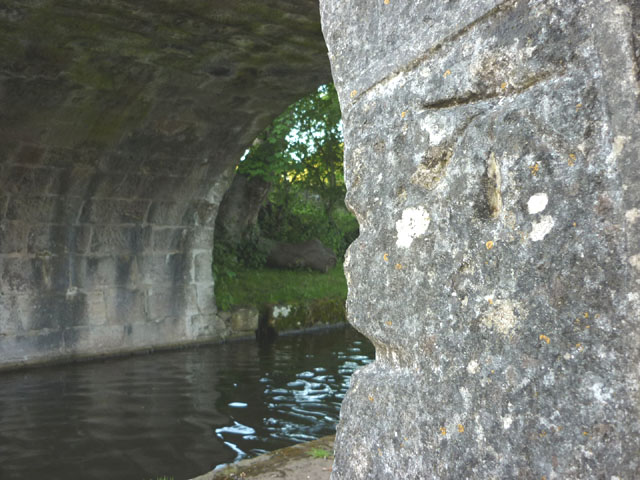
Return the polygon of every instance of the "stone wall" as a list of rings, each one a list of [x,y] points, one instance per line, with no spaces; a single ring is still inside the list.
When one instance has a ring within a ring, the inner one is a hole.
[[[348,314],[350,322],[376,344],[376,361],[356,373],[342,407],[332,479],[434,478],[621,479],[640,478],[639,366],[640,362],[640,201],[638,69],[639,2],[608,0],[480,0],[406,2],[395,0],[360,2],[322,0],[321,5],[324,32],[343,111],[349,205],[360,220],[360,236],[350,248],[346,262],[349,287]]]
[[[216,316],[211,267],[215,215],[234,165],[262,128],[286,106],[331,78],[315,0],[169,1],[129,1],[95,2],[87,0],[26,2],[15,0],[0,4],[0,367],[78,355],[93,355],[219,338],[225,333],[224,322]]]

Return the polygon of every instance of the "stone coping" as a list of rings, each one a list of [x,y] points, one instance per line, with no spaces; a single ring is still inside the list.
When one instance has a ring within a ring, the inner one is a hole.
[[[281,449],[252,458],[228,465],[221,469],[216,470],[197,477],[191,480],[238,480],[243,479],[264,480],[277,478],[287,480],[329,480],[333,463],[333,455],[327,458],[315,458],[312,454],[313,449],[320,449],[333,452],[335,436],[331,435],[316,440]]]

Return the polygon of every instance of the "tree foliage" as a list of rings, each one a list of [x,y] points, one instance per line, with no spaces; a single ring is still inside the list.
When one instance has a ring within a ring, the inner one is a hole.
[[[357,235],[357,222],[344,208],[345,185],[343,171],[343,141],[340,109],[337,94],[332,84],[322,86],[315,92],[294,103],[273,122],[256,140],[239,165],[238,172],[250,176],[259,176],[272,184],[268,206],[263,210],[260,220],[260,228],[265,235],[278,240],[295,242],[317,237],[341,256],[348,245]]]

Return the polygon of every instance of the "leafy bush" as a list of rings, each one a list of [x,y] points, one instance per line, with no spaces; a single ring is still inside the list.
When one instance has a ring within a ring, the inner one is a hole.
[[[239,165],[238,173],[250,176],[258,176],[272,184],[267,206],[260,212],[259,227],[264,236],[277,240],[295,243],[317,238],[342,258],[349,243],[357,236],[357,221],[344,207],[345,186],[343,171],[343,143],[340,110],[336,91],[332,84],[320,87],[316,92],[303,98],[292,105],[271,124],[258,138]]]

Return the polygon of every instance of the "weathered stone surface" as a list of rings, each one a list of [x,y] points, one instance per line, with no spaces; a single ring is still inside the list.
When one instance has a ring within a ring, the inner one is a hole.
[[[98,2],[84,0],[28,2],[10,0],[0,5],[0,329],[0,366],[60,357],[96,354],[223,338],[229,329],[216,315],[210,262],[216,213],[243,151],[275,115],[331,77],[320,26],[317,0],[159,1],[154,0]]]
[[[218,233],[233,243],[240,243],[249,228],[256,224],[260,209],[268,195],[271,185],[259,177],[249,177],[240,174],[236,174],[221,203],[216,221],[216,226]]]
[[[244,333],[248,332],[252,333],[258,328],[259,318],[259,313],[256,308],[250,307],[252,308],[236,308],[231,312],[230,323],[231,329],[235,332],[240,332]]]
[[[346,262],[349,286],[348,319],[377,345],[376,361],[355,374],[342,408],[332,479],[396,478],[597,478],[616,479],[640,477],[639,357],[640,257],[640,135],[638,89],[638,2],[589,0],[412,2],[346,2],[322,0],[323,27],[343,111],[348,202],[360,221],[360,236],[350,248]]]
[[[294,244],[290,243],[265,240],[265,243],[269,244],[267,259],[267,265],[272,267],[289,269],[300,268],[308,268],[326,273],[329,269],[333,268],[336,264],[337,259],[335,253],[330,249],[324,246],[320,240],[315,238],[305,242]]]

